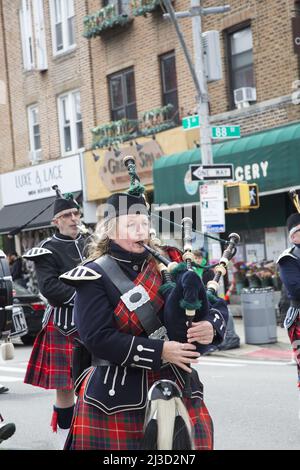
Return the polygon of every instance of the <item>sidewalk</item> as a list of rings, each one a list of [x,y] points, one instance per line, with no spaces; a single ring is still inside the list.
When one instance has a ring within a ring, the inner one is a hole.
[[[236,332],[240,338],[240,348],[218,351],[213,352],[210,356],[227,357],[227,358],[236,359],[279,361],[290,363],[293,361],[293,354],[287,332],[284,328],[277,327],[277,342],[273,343],[257,345],[245,344],[245,337],[243,319],[240,317],[234,317],[234,326]]]

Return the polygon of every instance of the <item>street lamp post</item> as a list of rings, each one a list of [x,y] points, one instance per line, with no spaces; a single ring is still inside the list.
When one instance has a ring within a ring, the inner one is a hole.
[[[200,144],[201,148],[202,164],[206,165],[213,164],[213,159],[210,122],[209,115],[209,101],[207,87],[207,82],[204,65],[204,58],[202,38],[202,33],[201,16],[210,14],[223,13],[230,10],[230,6],[226,5],[221,7],[215,7],[205,8],[201,7],[201,0],[191,0],[191,7],[189,11],[183,12],[175,12],[170,0],[162,0],[169,14],[163,14],[164,18],[170,18],[174,26],[184,53],[197,91],[197,107],[200,123]],[[177,18],[185,18],[192,17],[193,44],[194,48],[194,65],[191,58],[178,23]]]

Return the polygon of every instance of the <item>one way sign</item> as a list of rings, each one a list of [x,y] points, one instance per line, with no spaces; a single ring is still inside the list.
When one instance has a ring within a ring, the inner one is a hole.
[[[191,176],[191,180],[193,181],[206,180],[204,181],[211,180],[224,180],[228,181],[234,179],[233,172],[233,164],[224,164],[204,165],[200,165],[194,164],[190,166]]]

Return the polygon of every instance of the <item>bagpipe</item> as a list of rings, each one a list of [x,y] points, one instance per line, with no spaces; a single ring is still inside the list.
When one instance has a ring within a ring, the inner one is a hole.
[[[169,340],[187,343],[187,330],[191,327],[193,322],[204,321],[209,315],[210,309],[214,308],[216,312],[226,310],[228,316],[226,301],[217,297],[220,280],[226,273],[226,268],[230,259],[236,254],[236,246],[240,239],[239,235],[231,232],[219,262],[214,268],[214,277],[205,287],[200,277],[194,270],[195,263],[192,248],[192,218],[184,217],[181,222],[183,233],[183,249],[177,262],[172,261],[170,247],[164,246],[157,237],[154,229],[150,229],[150,243],[139,242],[156,260],[162,277],[162,284],[160,291],[165,301],[164,306],[163,321]],[[165,449],[188,450],[193,448],[192,433],[187,411],[183,403],[183,397],[192,399],[191,373],[183,372],[186,380],[182,391],[175,382],[167,380],[158,380],[150,389],[148,393],[148,402],[145,421],[145,432],[142,444],[142,449]],[[135,162],[134,157],[128,156],[123,160],[131,179],[131,188],[135,183]],[[211,350],[211,345],[203,345],[197,344],[196,348],[202,355]],[[136,174],[136,183],[140,188],[140,180]],[[226,325],[221,325],[225,334]],[[220,319],[220,315],[216,313],[215,317]],[[169,440],[165,437],[165,433],[169,436]],[[172,414],[172,420],[167,418]],[[163,433],[159,428],[163,426]]]
[[[300,208],[299,193],[299,189],[297,193],[297,190],[293,188],[291,189],[290,189],[288,193],[291,200],[298,213],[300,213]]]

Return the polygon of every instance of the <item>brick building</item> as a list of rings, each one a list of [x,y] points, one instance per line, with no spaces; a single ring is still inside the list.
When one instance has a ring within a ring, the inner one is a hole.
[[[153,189],[152,168],[154,162],[155,201],[191,205],[198,212],[198,190],[188,192],[182,182],[191,162],[200,161],[199,130],[183,131],[179,122],[183,116],[195,113],[196,107],[194,84],[173,26],[161,17],[163,9],[158,1],[132,0],[91,0],[81,1],[1,0],[0,5],[2,27],[0,34],[0,72],[9,86],[7,102],[0,107],[1,119],[6,124],[0,131],[0,154],[0,172],[5,175],[24,169],[41,167],[79,154],[85,180],[83,184],[84,198],[93,208],[113,191],[127,188],[126,172],[120,163],[121,153],[136,153],[152,200]],[[299,78],[299,58],[293,46],[292,18],[299,14],[300,8],[297,1],[230,0],[231,11],[223,14],[203,16],[202,31],[219,30],[222,65],[222,79],[208,84],[211,120],[214,125],[241,125],[241,140],[216,144],[217,159],[236,164],[236,177],[258,183],[262,191],[261,208],[248,214],[226,216],[228,229],[249,228],[253,235],[245,239],[245,243],[263,245],[259,253],[268,257],[266,238],[275,241],[282,238],[285,217],[291,209],[283,190],[291,184],[295,185],[296,170],[284,180],[284,172],[279,179],[261,171],[268,152],[273,162],[278,160],[277,142],[287,149],[286,134],[294,144],[299,136],[298,126],[300,107],[291,101]],[[162,181],[167,181],[164,167],[167,157],[157,160],[162,155],[180,155],[180,151],[186,153],[179,174],[176,166],[169,163],[171,178],[181,176],[176,191],[161,193]],[[193,44],[191,19],[181,19],[180,25],[191,53]],[[241,103],[238,108],[234,101],[234,89],[250,89],[252,101]],[[189,1],[176,0],[172,3],[177,11],[188,10]],[[223,4],[216,0],[202,0],[203,8]],[[270,217],[270,209],[275,205],[280,208],[277,217]],[[267,144],[260,153],[260,142],[270,141],[273,146],[271,151]],[[248,146],[255,147],[254,157],[246,155]],[[162,108],[170,103],[174,105],[172,110]],[[275,127],[279,138],[270,133]],[[233,161],[236,153],[242,160]],[[11,183],[7,175],[5,188]],[[264,160],[259,160],[259,153],[264,154]],[[7,204],[4,200],[2,214]],[[273,256],[281,247],[274,249]]]
[[[1,233],[8,233],[17,226],[21,226],[48,206],[53,200],[52,185],[57,184],[63,192],[75,191],[78,197],[82,198],[83,182],[81,174],[81,154],[85,146],[89,147],[91,140],[89,129],[95,125],[93,90],[91,80],[91,68],[90,45],[82,36],[82,19],[86,13],[86,2],[80,1],[2,0],[0,4],[1,31],[0,36],[0,79],[5,84],[6,100],[0,107],[1,124],[0,137],[0,166],[2,194]],[[50,207],[22,230],[21,237],[15,237],[16,242],[21,242],[23,246],[17,247],[22,250],[49,233],[52,207]],[[10,246],[9,240],[5,237],[6,246]]]
[[[294,49],[292,25],[292,18],[299,15],[299,2],[293,0],[285,2],[252,0],[246,1],[231,0],[228,13],[203,16],[202,31],[219,30],[223,79],[208,83],[210,102],[211,121],[213,125],[241,125],[241,141],[219,142],[215,147],[216,157],[215,162],[232,163],[236,166],[236,178],[258,183],[262,195],[260,209],[246,214],[226,215],[227,230],[240,230],[244,243],[240,255],[241,259],[274,258],[286,245],[285,220],[292,208],[286,193],[289,186],[300,186],[299,164],[295,163],[299,133],[300,108],[292,98],[293,93],[297,95],[299,72],[299,57]],[[195,87],[172,23],[163,19],[160,5],[148,14],[149,2],[135,0],[133,4],[132,14],[144,13],[121,25],[116,20],[115,27],[107,29],[104,24],[105,8],[100,10],[98,1],[89,1],[89,14],[85,29],[91,43],[94,83],[97,125],[102,125],[118,117],[138,118],[148,110],[166,104],[166,99],[170,99],[177,114],[172,116],[178,123],[183,116],[195,113]],[[196,148],[199,141],[199,130],[185,132],[179,127],[156,134],[156,140],[167,157],[157,160],[154,165],[154,199],[157,204],[168,203],[192,208],[193,217],[197,216],[199,209],[198,185],[190,185],[188,174],[189,163],[200,162],[200,151]],[[95,172],[95,168],[100,168],[111,160],[118,160],[119,155],[105,149],[95,151],[100,158],[96,164],[90,151],[85,154],[85,167],[87,176],[89,197],[100,201],[108,195],[107,185],[99,186],[99,172]],[[179,23],[191,53],[193,41],[191,19],[181,19]],[[234,89],[250,89],[249,102],[235,103]],[[110,190],[122,189],[124,178],[115,178],[111,183]],[[177,11],[188,10],[189,2],[176,0],[174,6]],[[113,14],[127,12],[128,2],[119,2]],[[206,0],[201,2],[202,7],[214,7],[223,2]],[[125,90],[130,75],[130,86],[136,91],[129,100]],[[119,169],[114,167],[114,176],[125,174]],[[123,144],[122,148],[130,151],[128,144]],[[95,141],[101,146],[103,139]]]

